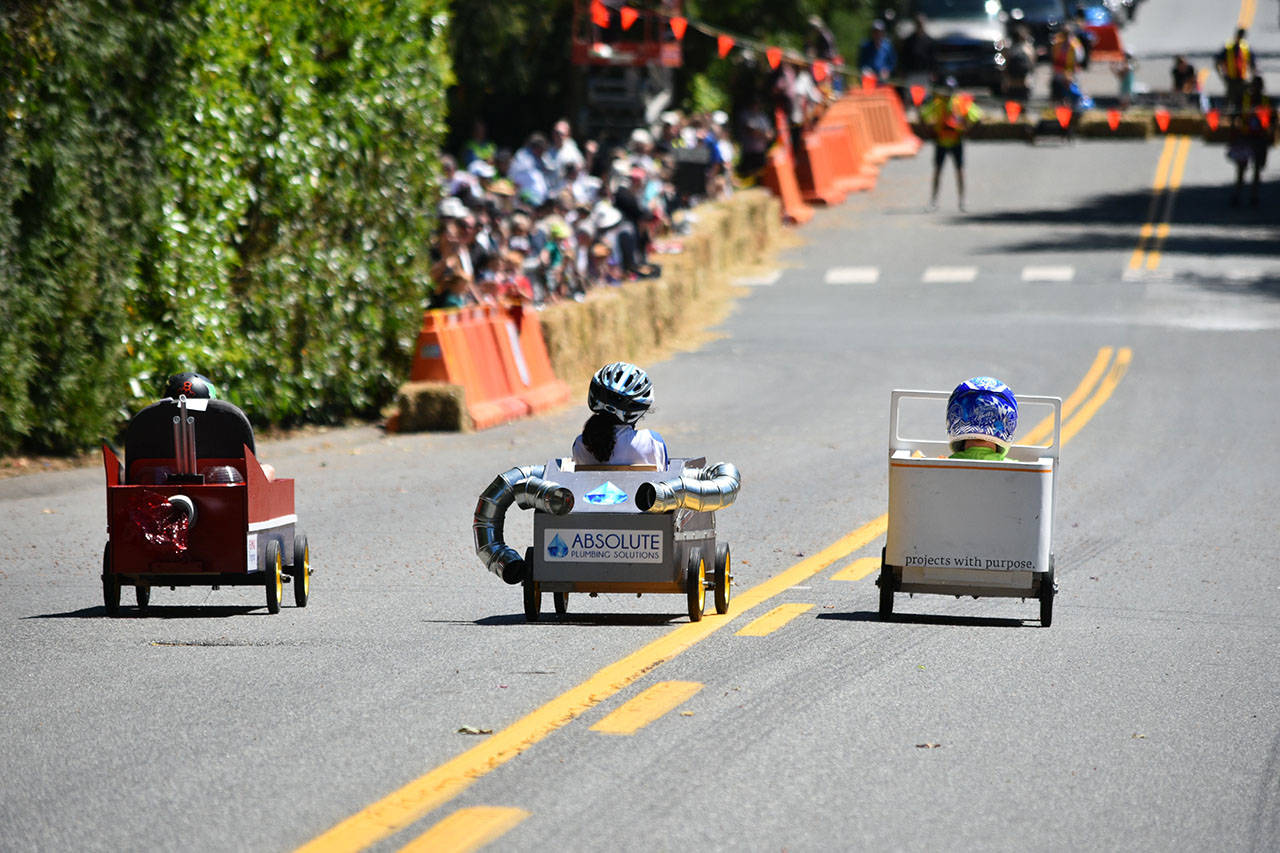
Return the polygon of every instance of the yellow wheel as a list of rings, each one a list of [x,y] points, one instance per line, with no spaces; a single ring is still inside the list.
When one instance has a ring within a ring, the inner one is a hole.
[[[309,548],[306,535],[298,532],[294,537],[293,550],[292,579],[295,605],[299,607],[305,607],[308,601],[310,586]]]
[[[688,612],[690,620],[694,622],[701,621],[705,607],[705,564],[700,551],[695,549],[690,554],[686,577],[686,588],[688,604]]]
[[[274,614],[278,613],[280,609],[280,604],[283,594],[283,580],[282,561],[279,542],[271,539],[266,545],[264,567],[266,576],[264,580],[266,590],[267,608],[269,613]]]

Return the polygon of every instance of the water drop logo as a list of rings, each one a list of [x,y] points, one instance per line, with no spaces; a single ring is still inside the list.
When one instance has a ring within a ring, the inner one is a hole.
[[[584,496],[589,503],[600,505],[613,505],[624,503],[628,500],[627,494],[613,483],[607,481],[593,491],[587,492]]]
[[[562,558],[568,555],[569,551],[568,547],[559,534],[556,534],[548,546],[548,553],[551,557]]]

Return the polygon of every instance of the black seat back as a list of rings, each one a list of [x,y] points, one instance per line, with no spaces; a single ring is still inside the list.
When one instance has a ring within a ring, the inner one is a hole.
[[[255,447],[252,427],[244,413],[231,403],[210,399],[204,412],[188,408],[188,413],[194,420],[197,461],[206,458],[240,458],[246,445],[254,452]],[[164,399],[143,409],[132,418],[126,430],[125,441],[126,464],[131,466],[138,459],[174,459],[173,418],[180,413],[176,400]]]

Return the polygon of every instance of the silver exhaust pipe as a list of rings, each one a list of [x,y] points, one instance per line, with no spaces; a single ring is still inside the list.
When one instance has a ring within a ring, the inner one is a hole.
[[[507,509],[515,502],[521,509],[532,509],[560,516],[568,514],[575,504],[572,490],[543,479],[545,466],[513,467],[497,477],[480,495],[473,519],[473,529],[476,552],[486,568],[510,584],[521,583],[527,576],[529,570],[522,556],[504,542],[504,522]]]
[[[729,463],[720,463],[660,482],[641,484],[635,496],[636,506],[644,512],[660,513],[682,508],[700,512],[712,511],[725,508],[734,503],[740,488],[740,474],[736,466]]]

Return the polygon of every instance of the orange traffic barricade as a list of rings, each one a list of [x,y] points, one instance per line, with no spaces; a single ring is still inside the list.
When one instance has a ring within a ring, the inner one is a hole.
[[[802,224],[812,219],[815,211],[803,200],[792,162],[783,146],[775,145],[769,152],[763,174],[764,183],[781,201],[785,220],[794,224]]]
[[[528,405],[532,412],[541,412],[564,404],[570,400],[570,388],[565,382],[557,378],[552,367],[537,313],[531,308],[516,306],[509,309],[499,309],[501,329],[510,343],[517,373],[516,396]]]
[[[812,132],[804,132],[802,136],[802,143],[796,158],[796,176],[804,200],[810,204],[817,203],[828,205],[840,204],[845,198],[848,192],[837,185],[836,177],[824,135]]]
[[[483,429],[530,413],[529,405],[517,398],[508,383],[501,353],[483,308],[427,311],[421,328],[410,373],[410,381],[437,381],[462,386],[468,413],[477,429]]]
[[[843,125],[820,125],[813,131],[822,137],[835,177],[836,186],[846,192],[859,192],[868,190],[874,187],[876,181],[875,174],[867,174],[863,168],[864,164],[860,153],[848,128]]]

